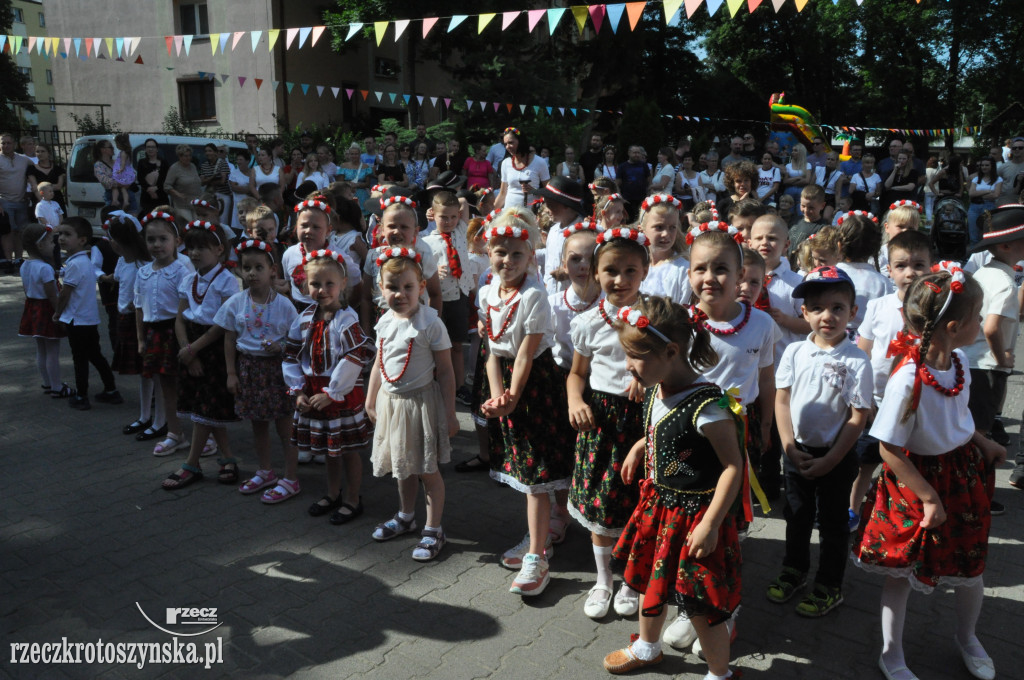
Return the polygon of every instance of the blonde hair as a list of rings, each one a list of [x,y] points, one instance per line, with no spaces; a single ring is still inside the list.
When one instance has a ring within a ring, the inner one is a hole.
[[[909,206],[899,206],[886,212],[883,222],[886,226],[890,225],[903,227],[914,230],[919,229],[920,223],[920,214],[916,208]]]
[[[410,258],[404,257],[393,257],[386,260],[380,267],[379,277],[382,282],[385,271],[389,274],[399,276],[409,269],[415,270],[419,281],[425,281],[421,265]]]
[[[702,324],[694,323],[689,313],[685,308],[666,297],[641,295],[636,304],[631,308],[641,312],[648,320],[650,325],[656,328],[673,342],[679,345],[681,350],[681,359],[689,362],[693,369],[699,372],[716,364],[719,358],[711,344],[710,335]],[[654,334],[616,320],[615,325],[621,345],[627,353],[639,356],[662,353],[667,344]]]
[[[331,257],[318,257],[310,260],[303,266],[308,277],[311,271],[322,267],[333,266],[339,270],[342,276],[343,285],[342,290],[339,294],[339,300],[342,307],[348,306],[347,295],[347,290],[348,274],[347,267],[343,262]]]
[[[488,229],[510,227],[525,230],[529,237],[526,242],[532,250],[536,250],[540,243],[540,231],[536,221],[531,211],[524,207],[511,207],[503,210],[488,227]],[[490,247],[494,239],[490,239],[487,246]],[[496,238],[507,238],[500,236]]]
[[[799,266],[802,270],[808,272],[814,268],[813,257],[813,251],[823,251],[834,255],[836,261],[841,261],[843,252],[839,229],[831,226],[826,226],[802,242],[799,248],[797,258]]]
[[[40,193],[45,190],[53,190],[53,184],[45,181],[38,183],[37,188]]]

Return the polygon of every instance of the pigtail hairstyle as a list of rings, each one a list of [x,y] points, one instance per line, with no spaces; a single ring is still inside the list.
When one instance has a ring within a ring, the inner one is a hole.
[[[877,256],[882,244],[882,232],[878,225],[870,219],[862,215],[848,213],[837,228],[844,258],[852,262],[867,262],[870,258],[874,258],[874,265],[878,270],[878,261]]]
[[[615,324],[621,344],[627,353],[640,356],[663,351],[666,345],[663,339],[656,334],[647,331],[644,327],[655,327],[659,333],[678,345],[694,371],[701,372],[715,365],[720,360],[712,346],[710,335],[701,324],[692,320],[687,310],[667,297],[641,295],[636,304],[630,308],[642,314],[647,323],[634,325],[618,320]]]

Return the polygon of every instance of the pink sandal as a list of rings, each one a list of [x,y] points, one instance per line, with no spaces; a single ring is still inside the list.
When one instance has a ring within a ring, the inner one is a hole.
[[[153,455],[157,457],[162,457],[167,456],[184,447],[188,446],[187,442],[183,440],[181,436],[172,433],[168,433],[165,439],[156,445],[153,450]]]
[[[252,494],[277,483],[278,479],[275,473],[271,470],[257,470],[251,478],[237,488],[241,494]]]
[[[280,503],[296,495],[300,492],[300,485],[298,480],[288,480],[281,477],[274,488],[264,492],[261,499],[264,504],[275,504]]]

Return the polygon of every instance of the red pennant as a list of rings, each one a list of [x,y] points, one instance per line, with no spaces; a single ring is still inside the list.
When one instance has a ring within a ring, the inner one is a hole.
[[[589,8],[590,17],[594,26],[595,34],[599,34],[606,14],[606,6],[602,4],[594,5]]]
[[[506,103],[506,107],[509,113],[511,113],[513,108],[513,104],[511,103]]]
[[[257,90],[259,90],[263,82],[263,79],[258,78],[254,78],[254,82],[256,86]]]
[[[165,36],[165,40],[168,56],[173,56],[172,49],[174,42],[174,36]]]
[[[141,56],[138,56],[135,61],[134,63],[137,64],[144,64],[143,60]]]
[[[763,0],[748,0],[748,12],[751,13],[760,5]]]
[[[361,95],[362,94],[364,101],[367,100],[369,94],[369,90],[360,90]]]

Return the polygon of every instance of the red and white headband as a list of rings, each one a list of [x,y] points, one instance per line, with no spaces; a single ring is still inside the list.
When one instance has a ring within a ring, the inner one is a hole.
[[[908,207],[916,209],[919,214],[924,214],[924,209],[922,205],[913,200],[903,199],[904,200],[899,200],[893,203],[888,207],[890,211],[900,207]]]
[[[617,316],[620,321],[640,330],[645,330],[653,334],[667,344],[671,342],[669,338],[650,323],[649,319],[638,310],[627,307],[622,308],[618,311]]]
[[[346,267],[343,255],[339,252],[337,253],[329,249],[320,249],[308,252],[302,260],[302,264],[305,265],[315,259],[322,258],[332,259],[340,264],[345,271]]]
[[[175,218],[172,214],[162,211],[153,211],[145,215],[141,220],[141,224],[144,226],[153,221],[164,221],[170,224],[174,230],[176,234],[179,234],[178,228],[175,222]]]
[[[401,204],[405,205],[415,210],[417,207],[417,203],[407,196],[392,196],[388,198],[380,200],[380,208],[383,210],[392,205]]]
[[[494,189],[490,187],[482,187],[480,195],[477,199],[482,199],[488,195],[494,192]]]
[[[573,234],[586,231],[597,234],[598,230],[597,226],[588,219],[578,222],[563,230],[563,237],[567,238]]]
[[[272,262],[274,262],[273,247],[268,243],[258,239],[249,239],[239,242],[238,244],[234,249],[235,253],[240,256],[245,250],[259,250],[269,255]]]
[[[734,227],[726,223],[719,221],[712,221],[703,223],[689,231],[686,236],[686,241],[687,245],[692,245],[697,237],[707,233],[721,232],[725,233],[742,246],[744,240],[741,232]]]
[[[403,258],[411,260],[417,264],[421,264],[422,258],[420,254],[413,249],[402,247],[388,247],[380,249],[379,254],[375,261],[378,267],[382,266],[387,260],[398,258]]]
[[[193,220],[184,227],[186,232],[197,229],[200,230],[208,231],[213,234],[219,245],[221,242],[220,238],[217,232],[217,226],[210,222],[198,220]]]
[[[196,198],[191,200],[191,205],[197,207],[213,208],[219,210],[220,208],[212,203],[204,199],[200,198]]]
[[[635,241],[640,245],[645,247],[649,245],[649,241],[645,235],[640,231],[636,229],[626,228],[613,228],[602,232],[597,237],[597,247],[616,239],[621,239]]]
[[[641,203],[641,211],[646,212],[657,205],[664,204],[670,205],[680,210],[683,208],[683,204],[680,200],[669,194],[656,194],[648,197]]]
[[[319,210],[329,215],[331,211],[327,203],[319,199],[307,199],[297,204],[294,209],[295,214],[307,210]]]
[[[489,241],[498,237],[517,239],[529,242],[530,238],[529,230],[525,228],[515,227],[507,225],[503,227],[492,227],[486,233],[485,240]]]
[[[371,193],[383,193],[386,187],[384,185],[376,184],[370,188]]]
[[[44,233],[37,239],[36,243],[37,245],[43,242],[46,238],[51,236],[54,230],[53,227],[46,225],[48,226],[43,226]],[[104,229],[108,229],[109,220],[104,223]]]
[[[491,211],[483,220],[482,224],[485,226],[494,220],[502,211],[497,209]]]
[[[963,292],[966,279],[965,274],[957,262],[951,261],[942,261],[932,266],[932,273],[944,272],[950,274],[951,280],[948,294],[935,320],[937,321],[942,318],[949,306],[954,294],[958,294]]]
[[[841,226],[845,218],[852,216],[860,216],[865,217],[878,225],[878,218],[868,211],[858,210],[854,210],[852,211],[848,211],[837,219],[837,226]]]

